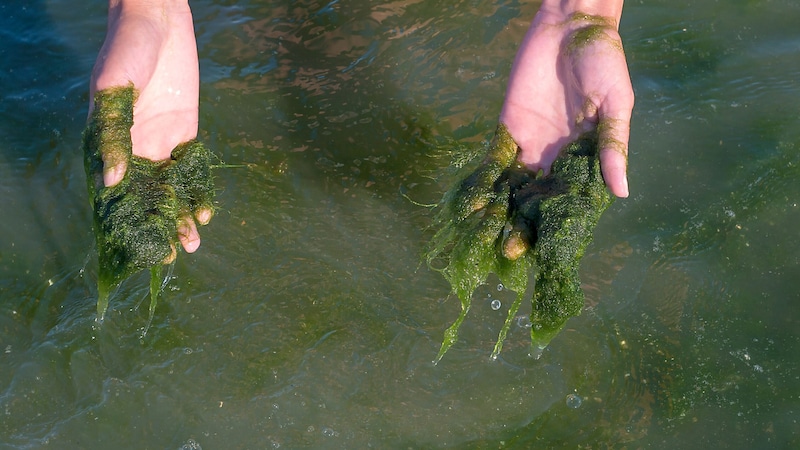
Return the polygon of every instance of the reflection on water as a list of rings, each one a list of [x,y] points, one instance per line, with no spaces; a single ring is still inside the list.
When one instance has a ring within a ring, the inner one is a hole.
[[[536,6],[512,1],[301,1],[193,1],[201,63],[201,137],[231,166],[216,170],[221,212],[204,231],[201,251],[178,260],[145,339],[147,274],[124,283],[101,327],[94,324],[94,259],[79,140],[85,114],[88,74],[104,33],[104,2],[48,0],[25,7],[6,5],[0,18],[5,43],[0,153],[0,210],[5,211],[0,247],[0,448],[350,448],[549,448],[553,447],[788,448],[800,446],[797,409],[798,291],[798,137],[800,7],[789,1],[735,2],[721,11],[717,2],[630,4],[621,25],[637,95],[631,142],[631,199],[616,202],[602,220],[580,270],[588,305],[535,361],[529,355],[529,325],[524,308],[510,330],[500,359],[489,361],[489,352],[514,296],[492,280],[479,290],[458,342],[438,366],[432,364],[444,331],[460,309],[443,279],[420,263],[434,210],[419,205],[436,202],[447,184],[446,167],[462,146],[480,145],[494,129],[511,60]]]

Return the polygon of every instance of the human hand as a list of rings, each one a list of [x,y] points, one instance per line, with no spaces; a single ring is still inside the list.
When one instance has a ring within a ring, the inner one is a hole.
[[[193,139],[197,136],[199,100],[199,72],[197,52],[191,12],[187,0],[164,0],[156,2],[141,0],[110,0],[107,36],[93,69],[90,87],[90,116],[94,105],[95,93],[106,88],[133,84],[139,94],[134,107],[134,123],[130,130],[134,155],[156,161],[169,160],[172,150],[179,144]],[[195,252],[201,243],[195,220],[203,225],[211,219],[212,210],[200,209],[191,217],[182,217],[177,236],[185,250],[190,253]],[[103,180],[106,187],[114,186],[121,181],[127,169],[126,162],[104,157]]]
[[[622,9],[622,1],[610,1],[581,10],[581,6],[570,5],[562,8],[561,3],[582,3],[545,1],[536,16],[519,50],[511,72],[505,100],[500,117],[521,149],[518,159],[534,171],[549,173],[551,165],[562,148],[585,132],[597,128],[602,173],[606,184],[612,193],[619,197],[627,197],[629,193],[626,175],[630,121],[634,97],[624,52],[617,28]]]

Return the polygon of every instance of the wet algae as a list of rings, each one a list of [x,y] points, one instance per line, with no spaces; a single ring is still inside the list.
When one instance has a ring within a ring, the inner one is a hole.
[[[196,140],[181,143],[172,151],[171,158],[163,161],[153,161],[133,155],[130,131],[133,121],[133,108],[138,92],[130,85],[102,90],[95,94],[93,111],[83,135],[82,144],[90,202],[94,212],[94,227],[99,262],[97,315],[101,321],[107,309],[110,294],[126,278],[144,269],[150,268],[151,317],[157,301],[161,265],[174,261],[179,244],[178,231],[182,221],[193,220],[200,211],[213,213],[214,184],[210,171],[211,152]],[[127,169],[122,180],[114,186],[106,187],[103,182],[104,160],[107,168],[122,163]]]
[[[597,132],[584,134],[561,150],[548,175],[542,176],[527,169],[516,161],[518,147],[504,126],[500,124],[486,155],[470,173],[461,179],[444,195],[436,221],[437,229],[426,256],[428,265],[439,270],[451,285],[462,306],[460,315],[446,331],[436,362],[440,360],[457,339],[458,330],[470,309],[472,293],[486,280],[489,273],[495,273],[503,284],[517,293],[499,335],[491,357],[496,359],[502,348],[502,344],[527,290],[530,272],[536,270],[531,317],[531,335],[534,354],[540,352],[563,327],[569,318],[580,314],[584,303],[578,272],[580,260],[592,238],[593,230],[603,212],[614,200],[606,188],[600,171]]]

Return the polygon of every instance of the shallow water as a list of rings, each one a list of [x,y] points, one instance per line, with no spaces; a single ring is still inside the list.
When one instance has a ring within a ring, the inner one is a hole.
[[[444,332],[460,308],[443,278],[420,263],[434,211],[421,205],[437,201],[448,182],[442,177],[454,150],[488,140],[496,124],[510,62],[537,6],[510,1],[406,1],[192,2],[201,61],[201,138],[231,167],[216,170],[220,212],[203,232],[201,251],[178,257],[147,336],[147,274],[125,282],[101,327],[94,324],[96,265],[79,141],[86,114],[88,75],[105,32],[105,2],[38,1],[1,6],[0,209],[0,448],[576,448],[797,448],[800,444],[800,384],[798,366],[800,173],[800,5],[792,1],[679,2],[628,3],[621,27],[637,98],[631,140],[631,198],[616,202],[603,217],[580,270],[588,304],[537,360],[528,356],[529,335],[522,316],[512,328],[498,362],[488,359],[513,294],[491,281],[479,292],[457,342],[439,365],[432,365]]]

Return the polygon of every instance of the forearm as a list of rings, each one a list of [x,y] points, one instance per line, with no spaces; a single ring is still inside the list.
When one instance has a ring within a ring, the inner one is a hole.
[[[623,0],[543,0],[539,12],[554,17],[568,17],[576,13],[580,13],[595,16],[599,16],[613,19],[615,25],[618,28],[623,8]]]
[[[188,11],[189,5],[188,0],[109,0],[109,12],[133,12],[150,15],[154,13],[164,14],[165,13]]]
[[[108,21],[106,38],[93,71],[92,90],[148,80],[154,67],[149,62],[157,60],[170,32],[179,27],[192,27],[191,11],[187,0],[109,0]],[[139,61],[132,65],[131,61]]]
[[[148,22],[149,26],[157,30],[158,32],[165,33],[173,23],[184,21],[187,15],[191,18],[191,11],[187,0],[109,0],[108,21],[108,27],[110,30],[116,28],[120,19],[131,20],[142,20]]]

